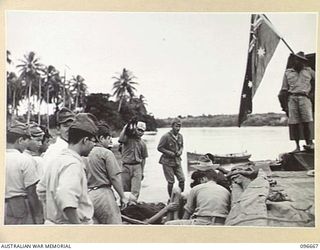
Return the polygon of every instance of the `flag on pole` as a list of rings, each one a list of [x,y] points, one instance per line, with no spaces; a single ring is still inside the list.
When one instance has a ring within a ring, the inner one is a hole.
[[[244,82],[241,95],[240,108],[238,119],[238,126],[240,127],[243,121],[247,119],[247,115],[252,112],[252,99],[258,88],[260,84],[264,74],[267,66],[273,55],[280,40],[280,36],[277,34],[272,25],[265,15],[259,14],[251,14],[251,21],[249,47],[248,52],[247,65]]]

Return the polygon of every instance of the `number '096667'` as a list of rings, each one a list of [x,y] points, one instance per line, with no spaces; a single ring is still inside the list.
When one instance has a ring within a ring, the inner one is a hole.
[[[318,244],[300,244],[300,248],[305,248],[309,249],[318,248]]]

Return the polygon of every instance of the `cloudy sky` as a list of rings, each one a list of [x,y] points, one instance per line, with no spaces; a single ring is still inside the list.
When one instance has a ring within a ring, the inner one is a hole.
[[[143,94],[146,98],[148,111],[154,114],[157,118],[174,117],[180,115],[225,114],[237,114],[239,110],[240,95],[246,66],[250,23],[250,13],[152,13],[114,12],[54,12],[8,11],[6,15],[6,48],[11,51],[13,60],[17,64],[19,58],[33,50],[45,65],[54,65],[62,74],[66,68],[67,78],[78,74],[84,77],[90,93],[112,93],[113,77],[126,68],[133,72],[139,82],[137,95]],[[316,41],[317,15],[313,13],[265,13],[281,35],[295,52],[302,51],[309,53],[316,52]],[[282,112],[277,97],[281,84],[287,58],[291,51],[280,41],[254,99],[253,113]]]

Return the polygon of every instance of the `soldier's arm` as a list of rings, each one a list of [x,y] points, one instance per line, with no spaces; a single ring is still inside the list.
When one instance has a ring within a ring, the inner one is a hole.
[[[166,135],[165,135],[163,136],[162,136],[159,143],[157,148],[159,152],[163,153],[164,155],[171,156],[171,157],[175,156],[175,153],[171,151],[166,149],[167,139]]]
[[[35,224],[42,224],[43,222],[43,214],[42,205],[39,200],[36,191],[36,183],[32,185],[31,185],[26,188],[27,192],[27,196],[29,203],[32,216],[33,219]]]
[[[126,130],[127,125],[125,125],[120,134],[118,141],[120,143],[125,143],[127,140],[127,136],[125,132]]]
[[[64,212],[70,223],[71,224],[80,224],[81,222],[77,213],[77,209],[73,207],[66,207],[64,210]]]

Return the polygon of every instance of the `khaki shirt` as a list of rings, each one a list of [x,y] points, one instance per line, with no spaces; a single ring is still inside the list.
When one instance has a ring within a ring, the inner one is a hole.
[[[17,196],[27,196],[26,188],[37,183],[39,180],[35,164],[30,157],[26,155],[15,149],[6,149],[6,171],[5,194],[5,198],[11,198]]]
[[[80,221],[84,224],[92,223],[93,211],[93,206],[91,200],[89,199],[87,185],[87,179],[85,173],[85,166],[81,158],[81,156],[74,151],[69,149],[64,149],[59,156],[51,161],[46,170],[45,176],[40,182],[37,188],[37,193],[39,194],[39,198],[45,203],[46,209],[46,213],[45,218],[50,221],[56,224],[68,224],[69,222],[64,213],[64,209],[69,207],[76,208]]]
[[[44,162],[43,158],[28,150],[24,150],[23,154],[27,155],[29,158],[30,156],[35,165],[37,172],[39,180],[40,178],[41,180],[44,174]]]
[[[164,165],[173,166],[180,165],[181,161],[181,157],[179,156],[174,155],[181,150],[183,150],[183,137],[179,132],[175,137],[172,132],[173,131],[169,131],[161,137],[160,141],[157,148],[159,152],[163,153],[162,154],[161,159],[160,157],[159,163]]]
[[[184,208],[191,214],[199,216],[210,216],[225,217],[228,215],[230,202],[230,193],[228,190],[212,181],[208,181],[208,182],[198,185],[194,187],[190,190],[189,197],[187,198],[187,202]]]
[[[316,78],[315,77],[315,72],[309,67],[304,67],[299,73],[293,69],[291,68],[287,69],[285,72],[283,80],[282,90],[287,90],[291,93],[308,94],[311,90],[311,80]]]
[[[120,143],[123,143],[122,151],[121,156],[122,154],[122,162],[125,164],[138,164],[140,163],[148,157],[148,153],[146,145],[144,141],[140,138],[131,138],[125,135],[123,130],[120,135],[119,140]]]
[[[90,188],[95,187],[103,185],[111,185],[110,179],[120,174],[121,170],[117,161],[113,153],[109,150],[101,146],[95,146],[91,151],[87,159],[87,165],[88,187]]]

